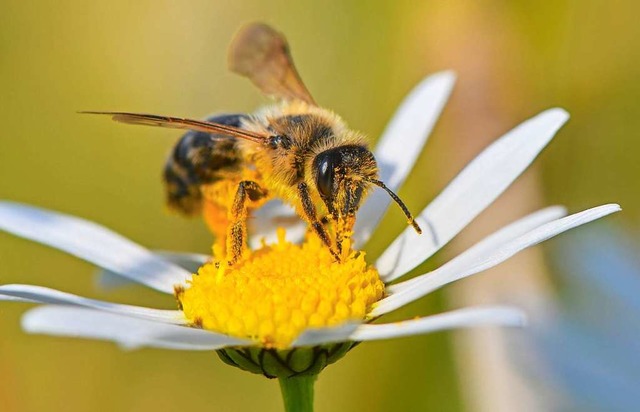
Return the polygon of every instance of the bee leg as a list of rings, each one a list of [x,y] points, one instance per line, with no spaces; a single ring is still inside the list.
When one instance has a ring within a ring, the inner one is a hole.
[[[336,228],[336,236],[335,238],[336,248],[341,255],[342,249],[343,240],[345,237],[341,225],[338,224]],[[325,228],[332,222],[338,222],[338,219],[334,215],[328,214],[319,219],[320,224]]]
[[[334,249],[328,234],[322,222],[317,218],[316,209],[311,199],[307,185],[304,181],[298,184],[298,194],[300,198],[305,216],[314,231],[327,246],[336,260],[340,260],[340,256]]]
[[[345,224],[352,228],[352,225],[346,224],[342,219],[337,222],[336,229],[336,243],[339,253],[343,253],[343,240],[350,236],[351,232],[351,229],[346,229]]]
[[[229,265],[235,264],[242,255],[247,235],[246,221],[247,217],[247,200],[256,201],[266,195],[266,191],[255,182],[251,181],[241,181],[238,186],[231,209],[231,224],[227,236],[227,255],[232,257],[229,260]]]

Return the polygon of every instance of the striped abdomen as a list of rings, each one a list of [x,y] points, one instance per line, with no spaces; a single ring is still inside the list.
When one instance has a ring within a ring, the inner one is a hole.
[[[202,195],[200,185],[213,183],[223,178],[231,172],[239,171],[243,161],[236,139],[225,135],[213,135],[203,132],[189,131],[180,138],[166,162],[163,175],[165,184],[167,203],[171,209],[190,215],[200,212],[202,205]],[[241,126],[241,120],[247,116],[239,113],[229,115],[219,115],[207,118],[208,121],[239,127]]]

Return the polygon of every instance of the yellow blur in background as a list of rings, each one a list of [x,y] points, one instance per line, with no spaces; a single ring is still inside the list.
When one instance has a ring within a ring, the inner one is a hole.
[[[231,37],[243,23],[258,20],[270,23],[287,35],[299,72],[318,102],[340,113],[352,127],[376,139],[403,96],[426,74],[452,68],[459,75],[454,94],[413,174],[400,193],[410,209],[417,212],[487,143],[527,118],[550,106],[564,106],[573,116],[530,173],[541,172],[544,204],[564,204],[574,211],[615,200],[626,209],[616,222],[638,227],[640,215],[639,153],[640,107],[640,27],[637,23],[640,4],[632,1],[609,3],[595,0],[550,2],[502,1],[394,2],[176,1],[1,1],[0,19],[0,198],[25,202],[94,220],[152,249],[208,252],[213,240],[199,220],[189,221],[169,214],[164,207],[160,175],[164,158],[180,134],[176,131],[123,126],[101,118],[77,115],[78,110],[113,110],[145,112],[199,118],[215,112],[250,112],[267,102],[248,81],[226,71],[226,50]],[[275,411],[283,409],[277,383],[221,364],[215,353],[150,350],[124,352],[110,343],[25,335],[18,323],[28,304],[0,304],[0,411],[79,411],[98,410],[139,411]],[[316,390],[316,410],[423,410],[456,411],[465,409],[458,376],[464,369],[455,363],[449,332],[363,345],[321,374]],[[172,299],[136,287],[107,293],[94,287],[93,266],[56,251],[0,233],[0,283],[38,284],[91,297],[172,309]],[[373,258],[403,228],[404,218],[393,209],[372,242],[369,256]],[[431,313],[450,306],[443,294],[435,294],[400,311],[389,320]],[[431,261],[415,272],[421,273],[435,264]]]

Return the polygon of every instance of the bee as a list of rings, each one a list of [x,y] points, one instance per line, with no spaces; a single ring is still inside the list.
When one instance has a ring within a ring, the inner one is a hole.
[[[190,130],[176,144],[165,165],[164,175],[167,203],[170,208],[186,215],[203,213],[213,232],[224,241],[229,264],[235,264],[243,254],[247,236],[247,219],[251,211],[273,198],[278,198],[294,207],[297,213],[329,249],[336,259],[341,260],[344,239],[350,236],[358,208],[369,191],[375,186],[385,190],[399,206],[416,232],[421,233],[421,229],[401,199],[378,179],[378,167],[363,135],[350,129],[338,115],[317,105],[298,74],[284,36],[266,24],[254,23],[242,28],[231,43],[228,58],[230,70],[248,78],[266,95],[275,97],[281,101],[251,114],[229,114],[211,117],[203,121],[175,117],[123,112],[84,112],[95,114],[105,114],[120,122]]]

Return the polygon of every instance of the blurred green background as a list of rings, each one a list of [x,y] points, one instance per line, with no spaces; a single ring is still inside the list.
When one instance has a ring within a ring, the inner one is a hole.
[[[18,1],[0,0],[0,100],[3,131],[0,140],[0,197],[75,214],[101,223],[153,249],[207,252],[212,239],[199,221],[186,221],[165,212],[159,176],[165,156],[180,133],[168,130],[128,127],[99,118],[77,115],[78,110],[124,110],[197,117],[220,111],[251,111],[266,102],[249,82],[226,70],[226,48],[239,25],[258,19],[272,24],[288,36],[299,71],[318,102],[340,113],[352,127],[376,138],[406,92],[426,74],[450,68],[460,75],[451,101],[414,173],[401,193],[412,210],[420,210],[453,175],[432,176],[454,156],[468,160],[490,140],[543,109],[557,105],[567,108],[573,117],[537,164],[544,181],[545,203],[562,203],[576,210],[611,201],[620,202],[626,211],[614,221],[636,228],[639,222],[640,78],[640,3],[632,1],[606,2],[596,0],[540,2],[468,1],[432,2],[272,1]],[[18,324],[27,304],[0,305],[0,411],[86,410],[159,411],[219,411],[281,410],[278,383],[222,365],[215,354],[146,350],[122,353],[114,344],[25,335]],[[424,410],[455,411],[463,409],[448,332],[363,345],[321,375],[316,391],[316,410]],[[90,265],[53,250],[0,233],[0,283],[38,284],[101,299],[171,308],[172,300],[141,288],[107,293],[95,289]],[[491,113],[501,109],[494,134],[479,136],[469,133],[485,112],[465,110],[467,100]],[[393,234],[400,231],[404,221],[393,211],[372,243],[372,256],[380,252]],[[437,294],[402,311],[393,318],[433,313],[447,307],[445,296]],[[454,136],[463,122],[467,132]]]

